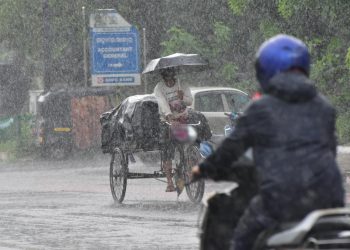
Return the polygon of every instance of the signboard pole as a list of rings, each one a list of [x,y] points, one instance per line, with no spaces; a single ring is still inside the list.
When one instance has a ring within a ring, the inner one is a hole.
[[[88,87],[88,71],[87,54],[87,36],[86,23],[86,19],[85,6],[82,6],[83,24],[83,47],[84,67],[84,79],[85,87]]]
[[[53,84],[52,81],[51,73],[52,68],[51,47],[51,32],[50,21],[51,23],[49,4],[48,5],[48,0],[43,0],[42,4],[43,12],[43,43],[44,59],[43,57],[44,66],[43,73],[44,91],[47,92],[50,90]]]
[[[143,28],[143,64],[145,68],[147,64],[147,48],[146,44],[147,46],[146,39],[146,28]],[[148,85],[147,78],[147,74],[144,74],[144,93],[147,94],[147,89]]]

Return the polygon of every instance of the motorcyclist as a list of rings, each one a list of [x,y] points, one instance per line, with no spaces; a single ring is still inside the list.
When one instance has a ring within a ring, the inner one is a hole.
[[[187,85],[179,82],[176,78],[176,71],[172,68],[160,70],[163,80],[157,84],[154,90],[154,94],[157,99],[158,103],[161,120],[160,129],[162,159],[163,165],[162,167],[166,175],[168,186],[167,184],[166,192],[171,192],[176,191],[172,179],[172,160],[174,157],[174,148],[173,143],[169,135],[169,126],[164,122],[174,123],[179,122],[184,123],[187,117],[187,109],[186,107],[191,105],[193,100],[191,93]]]
[[[259,49],[256,56],[256,75],[263,93],[262,97],[252,102],[247,108],[244,114],[238,119],[235,130],[223,142],[214,153],[192,170],[194,177],[205,177],[214,178],[226,169],[244,153],[248,148],[252,148],[259,181],[259,192],[251,201],[240,220],[233,234],[233,250],[252,249],[255,241],[259,234],[266,229],[275,226],[279,223],[299,220],[313,210],[317,209],[339,207],[344,206],[344,191],[340,172],[336,162],[335,111],[325,97],[318,93],[312,81],[308,78],[310,69],[310,59],[309,52],[305,44],[297,38],[286,35],[278,35],[264,42]]]

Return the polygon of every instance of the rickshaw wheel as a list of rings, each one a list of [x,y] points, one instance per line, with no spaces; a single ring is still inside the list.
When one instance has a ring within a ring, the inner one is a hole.
[[[120,149],[116,149],[112,154],[110,165],[110,185],[111,191],[114,201],[115,201],[121,204],[124,199],[126,190],[128,173],[127,162],[123,153]]]
[[[198,148],[196,145],[190,145],[186,150],[186,157],[185,155],[186,160],[184,166],[184,177],[185,183],[189,183],[191,179],[192,175],[191,173],[192,169],[192,167],[198,164],[202,159],[202,157]],[[197,181],[190,184],[186,185],[186,192],[190,200],[194,203],[199,203],[202,199],[204,194],[205,184],[204,179],[201,179]]]

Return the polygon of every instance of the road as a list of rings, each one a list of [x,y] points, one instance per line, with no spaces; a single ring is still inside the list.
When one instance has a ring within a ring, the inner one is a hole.
[[[198,249],[197,225],[200,206],[192,204],[183,193],[178,200],[176,193],[165,193],[165,184],[155,180],[132,180],[128,183],[126,196],[123,204],[119,205],[113,202],[109,187],[109,160],[108,155],[97,154],[86,158],[77,157],[67,161],[55,162],[28,159],[10,163],[0,162],[0,249]],[[342,167],[346,169],[350,162],[350,150],[344,148],[340,150],[339,161]],[[137,171],[152,172],[159,167],[139,164],[130,167]],[[208,181],[206,195],[211,191],[221,188],[229,184],[215,184]]]

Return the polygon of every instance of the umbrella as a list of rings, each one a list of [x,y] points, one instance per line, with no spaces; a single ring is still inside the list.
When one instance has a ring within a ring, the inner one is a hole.
[[[201,71],[205,69],[208,64],[208,62],[200,57],[198,54],[190,54],[176,53],[171,55],[151,60],[146,67],[142,73],[144,74],[147,73],[157,72],[162,69],[173,68],[178,71],[188,72]]]

